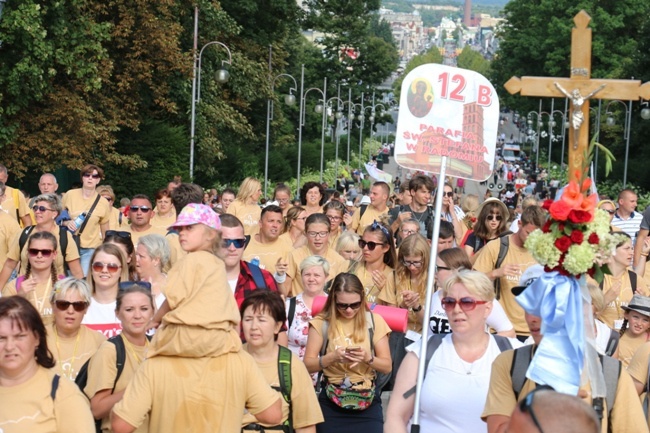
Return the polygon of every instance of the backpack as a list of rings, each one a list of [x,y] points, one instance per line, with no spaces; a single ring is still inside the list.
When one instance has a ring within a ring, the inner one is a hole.
[[[509,236],[512,232],[506,231],[500,237],[500,243],[498,256],[495,265],[494,269],[500,268],[507,254],[509,247]],[[496,300],[500,300],[501,294],[501,285],[500,278],[496,278],[494,281],[495,292],[496,296]]]
[[[64,265],[64,269],[66,272],[69,270],[66,259],[66,255],[68,244],[68,235],[67,237],[68,230],[63,226],[59,226],[59,248],[61,252]],[[35,226],[28,226],[22,230],[19,239],[19,250],[21,254],[26,244],[30,234],[32,230]]]
[[[373,338],[375,325],[374,318],[372,312],[368,311],[366,313],[366,321],[369,337],[370,347],[372,355],[375,355]],[[375,385],[377,395],[381,394],[381,389],[389,382],[393,372],[387,374],[376,372]],[[328,333],[329,323],[323,319],[321,331],[323,336],[323,343],[319,356],[325,356],[328,343]],[[320,386],[323,373],[321,370],[318,378],[316,391],[320,393]]]
[[[248,262],[248,266],[254,282],[256,286],[256,288],[261,289],[268,289],[268,288],[260,268],[259,266],[253,263]]]
[[[628,269],[629,270],[627,270],[630,281],[631,287],[633,294],[635,294],[637,289],[637,275],[635,272]],[[604,287],[604,280],[599,283],[599,286],[602,291]]]
[[[282,396],[289,406],[289,415],[283,426],[288,427],[283,431],[291,433],[294,431],[293,426],[293,417],[291,397],[292,385],[291,365],[292,353],[289,349],[283,346],[278,346],[279,351],[278,354],[278,374],[280,382],[280,387],[272,387],[277,391],[281,392]]]
[[[447,334],[434,334],[428,339],[424,370],[423,383],[427,372],[429,364],[435,352],[439,347]],[[507,350],[511,350],[513,348],[511,343],[508,338],[494,334],[496,335],[491,335],[495,340],[500,351],[503,352]],[[416,385],[403,394],[404,399],[408,398],[416,392]]]
[[[527,379],[526,374],[530,363],[532,359],[535,346],[531,345],[519,348],[514,350],[513,359],[510,372],[513,390],[517,401]],[[622,365],[619,361],[608,356],[598,355],[600,360],[605,381],[606,389],[606,395],[605,400],[607,404],[608,414],[608,421],[611,420],[611,413],[615,400],[619,377],[622,369]],[[602,422],[603,398],[593,398],[592,405]],[[611,431],[611,422],[608,426],[608,431]]]
[[[288,298],[289,304],[289,308],[287,317],[288,323],[287,332],[288,332],[292,325],[295,314],[295,312],[297,301],[296,296]]]
[[[620,337],[620,333],[614,330],[610,330],[610,334],[605,350],[605,355],[612,357],[614,353],[615,353],[619,343]]]

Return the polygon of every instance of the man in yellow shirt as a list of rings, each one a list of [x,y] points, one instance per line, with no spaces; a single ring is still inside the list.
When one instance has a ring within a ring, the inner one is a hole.
[[[136,245],[140,237],[150,234],[157,234],[165,236],[166,232],[165,228],[151,226],[150,222],[153,216],[153,208],[150,200],[145,194],[137,194],[132,198],[129,211],[129,215],[131,223],[127,229],[131,234],[134,246]]]
[[[243,255],[243,260],[254,263],[256,259],[259,267],[268,271],[273,274],[276,272],[276,266],[281,266],[284,264],[283,272],[286,272],[286,268],[288,255],[293,249],[292,244],[284,238],[280,239],[283,223],[283,210],[277,205],[270,205],[262,209],[259,224],[259,232],[252,235]]]
[[[33,224],[25,198],[22,192],[7,185],[8,173],[6,166],[0,164],[0,182],[4,183],[6,188],[5,191],[5,200],[2,204],[2,209],[18,222],[23,224],[26,227]]]
[[[362,206],[357,209],[354,214],[350,225],[350,229],[357,232],[360,235],[362,235],[366,227],[371,224],[376,220],[379,220],[381,216],[388,213],[387,201],[390,193],[390,188],[388,184],[380,181],[374,183],[370,190],[369,199],[370,197],[370,204],[365,207]]]

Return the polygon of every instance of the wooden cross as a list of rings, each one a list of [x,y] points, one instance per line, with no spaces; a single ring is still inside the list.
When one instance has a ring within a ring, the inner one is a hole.
[[[637,80],[590,79],[591,63],[592,29],[587,27],[592,18],[582,9],[574,18],[575,26],[572,30],[571,53],[571,78],[537,77],[512,77],[504,86],[511,95],[520,92],[522,96],[530,96],[567,97],[571,102],[571,115],[569,133],[569,161],[568,180],[578,181],[583,169],[583,159],[589,143],[589,98],[629,100],[650,99],[650,82],[643,84]]]

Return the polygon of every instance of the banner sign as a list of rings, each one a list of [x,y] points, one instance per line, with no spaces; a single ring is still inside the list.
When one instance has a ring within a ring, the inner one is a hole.
[[[395,159],[398,164],[407,169],[439,173],[442,156],[447,156],[446,175],[472,180],[483,181],[491,175],[494,165],[499,119],[499,101],[495,90],[489,81],[479,73],[459,68],[437,64],[426,64],[413,69],[403,80],[400,99],[400,107],[395,146]]]

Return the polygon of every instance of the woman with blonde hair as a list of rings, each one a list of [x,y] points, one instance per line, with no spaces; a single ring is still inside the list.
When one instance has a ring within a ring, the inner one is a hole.
[[[340,236],[337,242],[335,249],[343,258],[350,261],[350,264],[354,264],[361,259],[361,249],[359,246],[359,241],[360,237],[357,233],[350,231],[344,231]]]
[[[261,209],[258,203],[261,193],[261,183],[256,179],[248,176],[241,184],[235,200],[228,208],[228,213],[237,217],[242,223],[244,227],[244,233],[248,236],[257,232],[258,228],[258,224],[261,217]]]
[[[305,233],[305,223],[307,216],[305,209],[299,206],[292,206],[287,212],[285,218],[285,222],[282,235],[280,237],[286,238],[292,244],[294,248],[298,248],[306,244],[307,241]]]

